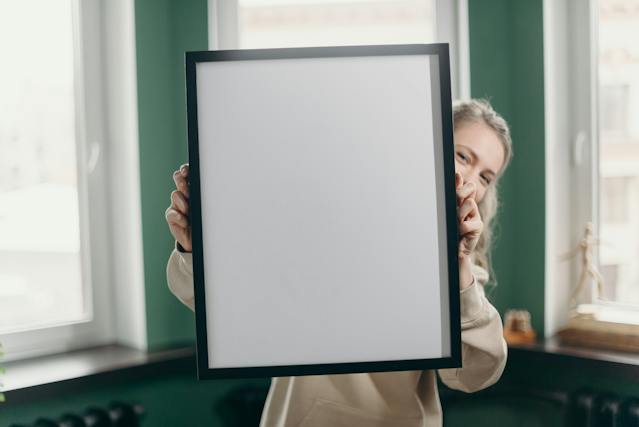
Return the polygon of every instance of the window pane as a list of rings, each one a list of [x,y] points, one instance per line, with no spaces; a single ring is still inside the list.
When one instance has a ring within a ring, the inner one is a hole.
[[[599,114],[600,136],[600,195],[599,199],[601,216],[600,225],[601,243],[599,248],[601,264],[605,282],[604,297],[626,303],[639,304],[639,215],[639,120],[639,71],[639,0],[599,0]]]
[[[345,45],[420,43],[432,42],[435,37],[434,9],[431,0],[384,0],[380,1],[362,0],[239,0],[239,46],[244,48],[287,47]]]
[[[78,320],[84,315],[81,274],[74,107],[74,61],[71,0],[0,0],[0,50],[4,59],[0,74],[0,193],[0,334]]]

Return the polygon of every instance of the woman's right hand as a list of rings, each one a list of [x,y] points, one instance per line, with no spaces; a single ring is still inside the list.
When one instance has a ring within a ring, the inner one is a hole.
[[[188,216],[189,212],[189,191],[187,182],[189,171],[189,163],[181,165],[180,169],[173,172],[173,179],[177,189],[171,192],[171,204],[166,210],[165,215],[170,231],[176,240],[186,252],[192,252],[192,240],[191,227]]]

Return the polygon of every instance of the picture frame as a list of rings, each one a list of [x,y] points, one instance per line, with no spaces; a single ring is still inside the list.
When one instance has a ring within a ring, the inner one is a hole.
[[[270,377],[435,369],[461,366],[460,298],[449,52],[448,43],[260,49],[187,52],[185,56],[189,161],[190,219],[192,228],[198,379]]]

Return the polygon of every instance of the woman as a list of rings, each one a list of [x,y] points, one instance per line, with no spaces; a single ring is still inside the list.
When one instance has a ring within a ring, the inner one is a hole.
[[[455,103],[453,107],[456,184],[460,238],[458,255],[459,262],[462,354],[463,367],[436,370],[444,384],[451,388],[467,392],[473,392],[490,386],[500,378],[506,362],[507,350],[499,314],[486,298],[484,291],[490,269],[489,255],[491,223],[497,208],[496,183],[510,161],[512,151],[508,124],[483,99]],[[262,415],[260,427],[283,426],[317,427],[362,426],[397,427],[442,426],[442,413],[437,390],[435,370],[403,371],[273,378]],[[191,249],[191,230],[188,224],[188,164],[173,174],[177,189],[171,193],[171,205],[166,212],[167,223],[177,242],[167,265],[167,278],[169,287],[179,300],[193,310],[194,300]]]

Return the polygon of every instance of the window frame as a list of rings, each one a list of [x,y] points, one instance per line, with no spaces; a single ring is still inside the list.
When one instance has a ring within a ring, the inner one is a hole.
[[[436,26],[436,42],[450,42],[450,52],[451,88],[453,99],[466,99],[470,97],[470,79],[468,27],[468,0],[434,0]],[[238,0],[208,0],[209,44],[209,50],[216,50],[237,49],[239,38],[239,27]]]
[[[80,239],[83,287],[88,319],[47,326],[0,335],[5,350],[4,361],[11,361],[118,342],[140,349],[146,349],[146,335],[140,201],[139,194],[139,162],[137,158],[137,110],[135,60],[134,6],[132,0],[116,0],[105,2],[98,0],[72,0],[74,44],[75,124],[80,220]],[[118,240],[125,240],[111,231],[120,228],[130,231],[124,249]],[[121,186],[123,175],[133,190],[118,191],[117,197],[113,190]],[[131,213],[122,219],[122,211]]]

